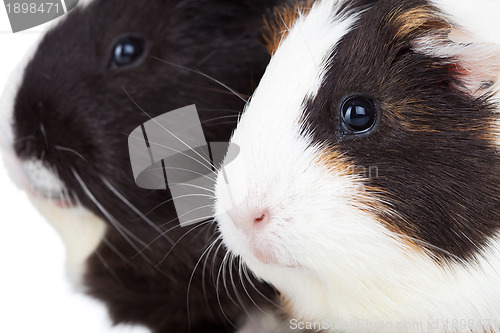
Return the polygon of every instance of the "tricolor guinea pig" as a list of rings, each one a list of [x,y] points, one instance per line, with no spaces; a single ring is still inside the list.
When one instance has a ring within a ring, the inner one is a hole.
[[[356,332],[458,332],[500,332],[500,124],[498,106],[498,81],[500,73],[500,6],[494,1],[407,0],[351,1],[341,0],[296,1],[278,11],[267,21],[268,31],[266,38],[273,56],[231,139],[232,144],[239,146],[239,155],[220,169],[217,182],[215,211],[224,242],[255,274],[281,291],[295,327]]]
[[[95,0],[83,1],[43,37],[24,67],[16,73],[17,79],[10,82],[2,109],[13,113],[4,122],[7,161],[14,176],[29,193],[35,204],[62,236],[66,246],[69,275],[83,290],[106,304],[115,323],[136,323],[145,325],[157,332],[233,332],[253,313],[261,314],[260,308],[272,310],[275,290],[252,279],[235,280],[240,267],[231,263],[219,241],[213,223],[203,223],[185,228],[180,228],[170,192],[141,189],[135,184],[129,157],[128,136],[135,128],[154,117],[191,104],[196,104],[206,141],[228,141],[245,100],[257,85],[269,60],[269,55],[261,41],[262,16],[275,1],[186,0],[179,1],[161,0],[150,1]],[[218,268],[227,257],[223,270]]]

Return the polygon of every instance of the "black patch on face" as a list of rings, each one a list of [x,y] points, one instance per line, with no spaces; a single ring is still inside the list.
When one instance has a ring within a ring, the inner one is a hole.
[[[191,332],[224,332],[234,330],[223,315],[236,324],[253,305],[240,283],[235,280],[237,291],[225,291],[218,272],[225,250],[216,246],[210,253],[205,271],[205,259],[195,267],[200,257],[215,238],[215,225],[201,225],[193,229],[179,227],[169,192],[144,190],[135,185],[128,153],[128,134],[150,118],[187,105],[196,104],[208,142],[229,140],[244,102],[215,82],[191,71],[163,63],[155,58],[200,71],[227,85],[245,96],[249,96],[262,76],[269,57],[258,38],[263,12],[278,1],[188,0],[177,1],[161,0],[150,1],[96,0],[87,7],[72,9],[64,22],[46,35],[34,58],[27,67],[15,102],[14,129],[17,141],[15,148],[21,159],[41,158],[56,169],[71,193],[85,206],[105,220],[111,215],[116,222],[110,223],[105,240],[89,260],[85,280],[88,292],[106,303],[115,322],[146,324],[156,332],[188,332],[188,311],[187,296],[189,282],[189,309]],[[117,38],[129,35],[144,39],[147,56],[137,65],[112,71],[109,66]],[[105,178],[139,211],[176,242],[174,246],[124,203],[104,184],[101,177]],[[100,210],[85,193],[73,173],[73,168],[105,211]],[[269,303],[246,281],[246,288],[255,302],[262,306]],[[261,292],[273,297],[274,293],[268,286],[252,281]],[[135,247],[130,245],[121,234],[128,234]],[[239,304],[235,292],[241,296],[243,304]],[[234,277],[238,276],[237,268],[232,268]],[[217,278],[219,283],[217,292],[215,286]],[[149,114],[144,114],[135,103]],[[59,151],[56,146],[68,148]]]
[[[306,102],[306,112],[317,142],[327,142],[337,147],[358,166],[376,168],[378,176],[368,179],[367,186],[380,190],[379,196],[388,201],[387,210],[379,212],[380,217],[394,231],[398,231],[414,239],[416,245],[430,250],[442,259],[474,259],[498,230],[500,221],[500,158],[493,140],[492,130],[496,107],[488,97],[475,98],[457,89],[461,79],[443,60],[415,53],[410,44],[415,35],[395,39],[397,28],[388,17],[398,6],[401,13],[420,6],[429,5],[426,1],[374,1],[368,11],[361,16],[355,28],[342,39],[331,57],[331,66],[316,97]],[[344,96],[353,92],[362,92],[372,95],[380,105],[380,122],[375,131],[366,136],[352,136],[342,131],[339,115],[339,104]],[[390,216],[389,210],[396,212],[399,216]]]

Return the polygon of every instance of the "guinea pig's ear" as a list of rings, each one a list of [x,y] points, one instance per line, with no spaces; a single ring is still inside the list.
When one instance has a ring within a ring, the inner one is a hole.
[[[415,39],[412,44],[413,48],[416,52],[443,59],[443,63],[450,67],[449,69],[457,74],[461,83],[457,88],[473,96],[478,97],[490,91],[493,87],[498,86],[500,79],[500,45],[485,41],[471,34],[466,33],[458,28],[453,28],[446,30],[441,30],[434,33],[429,33]]]

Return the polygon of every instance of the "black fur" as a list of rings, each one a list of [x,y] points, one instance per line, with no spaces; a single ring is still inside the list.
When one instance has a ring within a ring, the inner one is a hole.
[[[227,268],[225,272],[229,292],[217,272],[226,250],[215,247],[195,269],[196,264],[209,243],[216,238],[214,225],[200,226],[188,233],[190,228],[179,228],[168,192],[144,190],[135,186],[128,155],[127,136],[135,128],[152,117],[191,104],[197,105],[208,141],[227,141],[236,123],[236,117],[211,120],[219,117],[237,115],[244,103],[237,97],[213,81],[191,71],[170,65],[159,60],[198,70],[226,84],[248,98],[260,78],[270,57],[258,42],[262,14],[277,1],[211,0],[160,0],[150,1],[96,0],[87,7],[74,9],[63,22],[45,36],[34,58],[27,67],[15,103],[15,134],[18,139],[15,149],[20,159],[40,158],[55,167],[72,194],[86,207],[105,220],[106,216],[85,193],[73,174],[73,168],[105,210],[134,235],[138,240],[131,239],[137,248],[146,250],[139,254],[110,223],[104,241],[88,261],[84,282],[88,293],[106,302],[115,323],[137,323],[146,325],[156,332],[188,332],[189,325],[192,332],[231,332],[245,318],[246,310],[255,307],[244,291],[245,286],[253,300],[261,306],[271,306],[259,293],[263,293],[272,298],[275,294],[268,286],[252,281],[260,290],[258,294],[248,281],[243,286],[237,275],[237,267],[231,268],[237,290],[233,290]],[[118,37],[130,34],[146,38],[148,55],[139,66],[117,70],[109,70],[112,48]],[[149,225],[104,185],[103,178],[107,179],[121,194],[163,231],[175,242],[175,246]],[[72,149],[80,154],[54,149],[56,145]],[[242,305],[235,294],[242,297]],[[144,114],[135,103],[149,114]],[[189,286],[189,310],[187,303]]]
[[[359,166],[378,168],[378,176],[369,178],[367,185],[377,190],[378,194],[389,203],[385,209],[399,213],[396,217],[380,211],[380,216],[392,230],[413,237],[416,245],[430,250],[440,258],[455,260],[472,259],[487,245],[490,238],[500,227],[500,200],[498,193],[500,186],[500,157],[492,133],[496,107],[488,96],[474,97],[460,89],[462,77],[450,68],[448,59],[438,59],[414,52],[411,43],[414,38],[434,28],[441,23],[433,20],[403,38],[396,37],[397,26],[389,18],[390,13],[398,12],[403,13],[418,6],[430,6],[425,0],[400,1],[382,0],[369,3],[370,9],[363,14],[355,28],[342,39],[331,56],[331,67],[316,98],[306,101],[306,112],[315,130],[316,141],[332,143]],[[381,121],[376,130],[368,136],[355,136],[343,133],[339,120],[339,103],[345,95],[352,92],[370,93],[380,105]]]

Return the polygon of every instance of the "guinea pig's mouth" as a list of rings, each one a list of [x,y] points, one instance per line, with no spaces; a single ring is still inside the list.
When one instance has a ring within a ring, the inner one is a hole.
[[[271,246],[267,247],[261,245],[263,244],[250,243],[250,250],[254,260],[257,260],[260,264],[267,265],[280,266],[285,268],[289,268],[293,269],[301,267],[301,265],[294,261],[287,258],[282,255],[280,255],[282,251],[275,247]]]
[[[240,230],[237,226],[235,231],[243,236],[242,242],[243,248],[241,250],[243,258],[248,258],[253,261],[265,266],[270,265],[275,266],[279,266],[287,268],[297,268],[300,266],[293,258],[290,252],[286,249],[282,243],[279,235],[269,230],[259,230],[259,232],[252,232],[256,230]]]
[[[256,244],[253,242],[249,242],[252,255],[260,262],[264,264],[278,264],[279,266],[279,261],[277,257],[276,256],[276,250],[275,250],[271,247],[261,246],[260,244]]]
[[[41,199],[49,202],[61,208],[70,208],[74,206],[68,194],[66,187],[62,181],[58,176],[56,170],[39,160],[20,161],[21,170],[24,177],[21,185],[27,192],[30,196],[36,199]]]
[[[28,188],[28,194],[32,197],[37,199],[41,199],[45,201],[47,201],[59,207],[60,208],[68,209],[73,207],[74,205],[70,199],[65,197],[61,194],[57,193],[52,193],[42,192],[45,190],[38,189],[31,187],[32,188]]]

